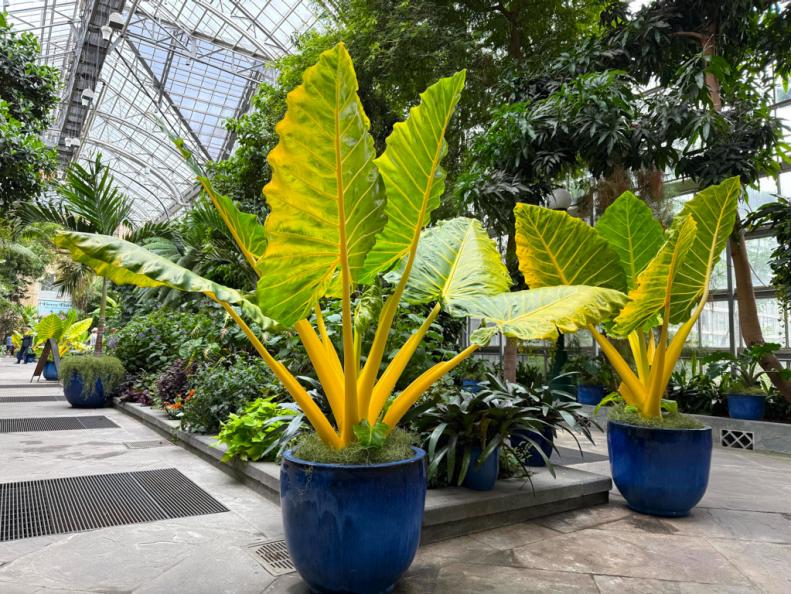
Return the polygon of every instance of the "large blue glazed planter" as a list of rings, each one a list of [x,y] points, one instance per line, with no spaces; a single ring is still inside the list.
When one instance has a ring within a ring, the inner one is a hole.
[[[747,394],[729,394],[727,398],[728,406],[728,413],[731,418],[747,420],[759,420],[763,419],[765,410],[765,398],[763,395]]]
[[[87,398],[83,397],[82,392],[84,382],[82,376],[78,373],[73,373],[70,378],[64,378],[63,384],[65,397],[72,407],[79,408],[97,408],[104,407],[106,403],[106,397],[103,385],[101,379],[97,378],[93,389]]]
[[[526,437],[532,439],[540,448],[546,458],[550,458],[553,450],[554,438],[554,433],[552,427],[544,427],[540,432],[536,431],[516,431],[512,434],[510,439],[512,447],[516,448],[521,447],[526,441]],[[530,450],[528,455],[525,460],[525,464],[529,466],[541,467],[546,466],[545,458],[541,456],[534,445],[530,444]]]
[[[47,361],[44,366],[42,373],[45,380],[52,381],[57,381],[58,377],[57,367],[53,361]]]
[[[473,394],[477,394],[481,389],[480,383],[478,380],[470,379],[462,379],[462,389],[468,392]]]
[[[414,448],[415,456],[407,460],[373,465],[349,465],[316,463],[297,458],[289,451],[284,454],[280,474],[281,507],[286,543],[296,570],[315,593],[333,593],[373,594],[391,591],[396,582],[411,565],[419,545],[427,485],[426,453],[421,449]]]
[[[499,472],[499,457],[500,449],[498,446],[481,465],[478,465],[478,460],[482,452],[480,447],[474,445],[471,449],[471,455],[468,470],[462,484],[465,487],[473,490],[484,491],[489,491],[493,489],[496,483]]]
[[[611,470],[613,481],[631,508],[642,513],[659,516],[677,517],[687,515],[704,495],[708,484],[711,460],[712,438],[711,428],[693,429],[667,429],[644,427],[609,421],[607,433]]]
[[[577,389],[577,401],[582,404],[589,405],[598,405],[605,395],[605,387],[597,385],[579,385]]]

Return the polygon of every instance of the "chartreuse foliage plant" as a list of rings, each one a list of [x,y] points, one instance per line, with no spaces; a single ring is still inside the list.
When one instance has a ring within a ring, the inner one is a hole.
[[[274,174],[264,190],[270,211],[263,227],[254,216],[238,211],[232,201],[214,192],[205,178],[200,180],[259,279],[256,293],[245,295],[207,280],[143,249],[116,238],[64,231],[55,241],[75,258],[117,283],[170,287],[204,294],[220,304],[241,328],[304,413],[322,441],[336,450],[359,443],[359,435],[380,435],[391,431],[425,390],[500,331],[524,339],[555,338],[559,330],[570,332],[601,321],[623,306],[627,297],[618,291],[603,287],[563,286],[509,293],[510,279],[495,245],[479,222],[461,217],[424,230],[444,191],[445,173],[440,164],[447,150],[444,136],[464,86],[464,71],[430,85],[405,121],[395,125],[383,154],[376,155],[368,121],[357,93],[358,86],[351,58],[342,42],[321,55],[318,63],[304,71],[303,83],[288,94],[286,115],[276,128],[280,141],[267,158]],[[485,317],[494,323],[477,331],[473,344],[451,358],[432,366],[391,399],[397,381],[442,307],[452,315]],[[256,321],[260,328],[293,327],[304,345],[328,401],[330,413],[325,415],[296,377],[272,356],[247,323]],[[352,309],[353,296],[387,272],[394,286],[380,307],[372,344],[364,359],[355,318],[369,313]],[[400,301],[435,304],[427,317],[382,371],[386,345]],[[339,299],[342,313],[342,348],[336,352],[321,315],[320,299]],[[308,320],[315,313],[316,327]]]
[[[73,350],[78,351],[84,351],[88,348],[86,344],[88,331],[92,324],[93,318],[89,317],[79,321],[76,320],[78,313],[74,310],[70,310],[62,320],[57,314],[52,313],[41,319],[34,329],[35,333],[34,348],[42,345],[49,339],[55,339],[57,343],[60,357]]]
[[[710,276],[734,226],[741,186],[735,177],[703,190],[686,203],[668,230],[663,230],[647,205],[632,193],[625,192],[605,212],[594,227],[567,214],[536,206],[520,204],[515,208],[517,249],[521,271],[530,287],[553,287],[582,284],[628,292],[629,301],[603,325],[608,335],[627,338],[635,364],[633,368],[604,334],[591,323],[588,328],[621,379],[619,392],[626,404],[645,418],[661,417],[663,396],[682,349],[708,298]],[[672,337],[672,325],[678,325]]]

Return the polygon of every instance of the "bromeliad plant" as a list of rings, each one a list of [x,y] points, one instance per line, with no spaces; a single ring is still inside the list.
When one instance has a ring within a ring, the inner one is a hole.
[[[359,99],[354,67],[343,43],[323,53],[317,64],[305,71],[303,83],[288,94],[286,115],[276,128],[280,141],[268,158],[274,174],[264,190],[270,211],[263,228],[253,215],[240,212],[229,199],[214,192],[205,176],[199,179],[259,279],[255,293],[247,295],[214,283],[128,242],[110,237],[65,231],[55,241],[80,261],[117,283],[149,287],[166,286],[204,294],[221,305],[237,323],[301,409],[322,440],[334,449],[349,446],[360,435],[392,430],[424,391],[499,332],[522,339],[550,339],[600,321],[625,304],[624,294],[601,287],[554,287],[509,293],[510,278],[495,245],[478,221],[459,217],[424,230],[444,191],[445,173],[440,163],[447,150],[444,136],[465,82],[463,71],[429,86],[404,122],[395,125],[384,152],[376,157],[370,126]],[[487,318],[494,323],[475,332],[473,344],[448,360],[432,366],[390,401],[397,381],[442,307],[452,315]],[[325,415],[297,378],[273,356],[249,325],[256,322],[261,329],[293,328],[303,343],[329,403],[330,414]],[[381,369],[388,338],[400,302],[434,304],[429,315],[385,368]],[[387,299],[375,295],[381,306],[371,348],[363,359],[360,327],[371,310],[353,308],[353,299],[361,287],[372,286],[387,271],[394,285]],[[342,316],[342,348],[339,354],[330,340],[321,314],[320,299],[340,299]],[[308,320],[314,313],[316,327]]]
[[[635,364],[633,369],[608,338],[592,324],[587,327],[621,379],[619,392],[624,401],[644,418],[660,418],[663,397],[686,340],[702,311],[708,297],[710,276],[734,226],[741,187],[738,178],[730,178],[722,183],[703,190],[688,201],[665,232],[646,204],[630,192],[624,193],[605,212],[594,227],[565,213],[530,205],[518,205],[516,209],[517,251],[525,281],[532,287],[559,287],[564,285],[583,284],[629,292],[629,301],[604,325],[607,335],[627,338]],[[679,325],[672,336],[670,328]]]

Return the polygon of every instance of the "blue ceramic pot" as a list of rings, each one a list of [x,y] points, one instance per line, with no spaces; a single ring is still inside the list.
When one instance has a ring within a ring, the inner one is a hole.
[[[528,437],[536,443],[547,458],[551,457],[554,441],[554,433],[551,427],[544,427],[540,432],[536,431],[516,431],[511,435],[510,439],[512,447],[517,448],[522,447]],[[530,444],[530,450],[528,455],[525,460],[525,465],[540,467],[546,466],[546,460],[539,454],[534,445]]]
[[[611,470],[613,481],[631,508],[639,512],[652,515],[673,517],[684,516],[701,500],[707,488],[711,461],[712,439],[711,428],[693,429],[663,429],[638,426],[609,421],[607,431]]]
[[[579,385],[577,388],[577,401],[582,404],[591,405],[598,405],[605,395],[605,389],[603,386],[593,385]]]
[[[106,403],[106,397],[101,379],[97,378],[92,391],[84,398],[82,394],[83,386],[83,379],[81,375],[75,372],[68,379],[64,381],[64,395],[73,408],[97,408],[104,407]]]
[[[281,507],[286,543],[296,569],[314,592],[371,594],[390,591],[412,562],[419,545],[427,484],[426,453],[414,447],[415,456],[403,461],[371,465],[350,465],[315,463],[297,458],[289,451],[284,454],[280,475]]]
[[[47,361],[44,366],[42,374],[45,379],[49,381],[56,381],[58,378],[58,374],[57,369],[53,361]]]
[[[728,413],[731,418],[747,420],[761,420],[764,416],[766,398],[762,395],[748,394],[729,394],[727,398],[728,406]]]
[[[462,485],[467,488],[480,491],[489,491],[493,489],[496,483],[499,472],[499,459],[500,447],[496,448],[494,452],[480,465],[478,465],[478,460],[481,453],[481,448],[477,446],[472,446],[471,452],[470,464]]]
[[[477,394],[481,389],[480,384],[478,380],[470,379],[462,379],[462,388],[463,390],[473,394]]]

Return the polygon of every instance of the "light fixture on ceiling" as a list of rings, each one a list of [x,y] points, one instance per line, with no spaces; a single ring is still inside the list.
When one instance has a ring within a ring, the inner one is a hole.
[[[80,144],[80,139],[76,137],[67,137],[64,141],[65,146],[70,147],[79,147],[81,143]]]
[[[89,88],[85,88],[82,92],[81,97],[81,102],[83,106],[89,106],[94,98],[95,94],[93,90]]]
[[[572,206],[572,197],[570,193],[567,189],[561,187],[554,190],[547,199],[546,204],[547,208],[554,210],[562,210],[566,211]]]
[[[125,20],[121,13],[117,12],[112,12],[109,16],[107,25],[113,30],[119,32],[123,31],[125,24]]]
[[[113,30],[109,25],[105,25],[100,28],[101,32],[102,39],[105,41],[109,41],[111,38]]]
[[[147,166],[145,166],[142,171],[142,174],[145,176],[149,176],[151,173],[151,171],[149,167]]]

